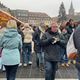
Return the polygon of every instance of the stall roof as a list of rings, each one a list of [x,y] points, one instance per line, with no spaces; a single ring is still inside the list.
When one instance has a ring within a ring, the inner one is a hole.
[[[2,24],[7,22],[8,20],[13,19],[17,21],[18,23],[23,24],[25,23],[21,21],[14,17],[10,14],[0,9],[0,25],[2,25]]]

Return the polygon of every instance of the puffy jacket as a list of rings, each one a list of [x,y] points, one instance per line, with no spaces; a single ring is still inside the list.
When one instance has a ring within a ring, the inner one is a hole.
[[[3,48],[2,53],[2,64],[7,65],[15,65],[20,63],[20,54],[19,49],[23,48],[22,47],[22,41],[21,37],[18,33],[16,29],[7,29],[4,34],[4,37],[3,35],[1,39],[0,37],[0,47],[2,47]]]
[[[32,38],[33,30],[30,28],[26,29],[26,27],[23,31],[24,35],[24,43],[31,43],[32,42]]]

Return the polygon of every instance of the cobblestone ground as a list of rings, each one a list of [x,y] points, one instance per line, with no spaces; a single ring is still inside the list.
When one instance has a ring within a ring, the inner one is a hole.
[[[18,68],[18,71],[17,71],[17,78],[36,78],[37,79],[37,78],[41,78],[41,80],[43,80],[42,78],[44,78],[44,71],[41,72],[41,71],[39,71],[39,69],[36,67],[36,63],[35,63],[35,55],[33,55],[32,62],[34,63],[31,66],[29,65],[29,66],[25,67],[22,66]],[[67,80],[69,79],[71,80],[72,79],[76,80],[77,77],[77,71],[73,65],[70,65],[70,67],[61,67],[60,65],[58,70],[57,70],[56,77],[57,79],[64,79],[65,80],[65,78],[67,78]],[[5,72],[0,71],[0,78],[5,78]],[[0,79],[0,80],[2,80],[2,79]],[[24,79],[24,80],[26,80]],[[23,80],[23,79],[22,79]],[[34,79],[33,80],[34,80]]]

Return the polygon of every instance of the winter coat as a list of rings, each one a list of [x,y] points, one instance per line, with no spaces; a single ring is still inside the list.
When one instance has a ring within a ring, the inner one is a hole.
[[[42,40],[41,43],[43,47],[44,53],[44,58],[49,61],[60,61],[61,59],[61,51],[60,51],[63,46],[64,48],[65,42],[64,37],[60,34],[58,32],[54,33],[50,31],[51,32],[44,32],[46,33],[42,36]],[[58,40],[56,43],[54,43],[55,39],[53,37],[59,38],[59,42]]]
[[[33,30],[30,28],[26,28],[23,30],[24,36],[24,43],[31,43],[32,42],[32,38]]]
[[[41,49],[40,38],[41,32],[38,27],[34,32],[33,36],[34,46],[34,51],[37,53],[41,53]]]
[[[7,29],[4,34],[4,37],[3,35],[1,39],[0,37],[0,47],[2,47],[3,48],[2,53],[2,64],[5,65],[15,65],[20,63],[20,54],[19,49],[23,48],[22,47],[22,39],[20,35],[18,33],[16,29]]]
[[[74,32],[73,37],[74,44],[76,49],[77,49],[80,55],[80,25],[79,28],[78,26]]]
[[[71,35],[75,28],[70,25],[68,26],[66,26],[66,28],[68,35],[68,40],[70,36]]]
[[[78,26],[74,32],[73,36],[73,40],[75,48],[77,49],[77,53],[78,57],[77,55],[76,60],[80,62],[80,26]]]
[[[21,35],[22,39],[22,44],[24,41],[24,35],[22,31],[18,29],[18,33]]]
[[[66,49],[66,46],[68,42],[69,38],[68,40],[69,36],[69,35],[66,31],[66,33],[63,32],[61,33],[64,37],[65,41],[65,45],[64,45]]]

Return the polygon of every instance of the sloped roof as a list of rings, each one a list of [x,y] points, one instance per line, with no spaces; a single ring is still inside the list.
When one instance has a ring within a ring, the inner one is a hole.
[[[7,22],[8,20],[13,19],[20,23],[25,24],[23,22],[14,17],[10,14],[4,11],[0,10],[0,25]]]
[[[29,16],[34,17],[43,17],[44,18],[45,17],[49,17],[50,19],[50,16],[48,14],[40,12],[29,12]]]

